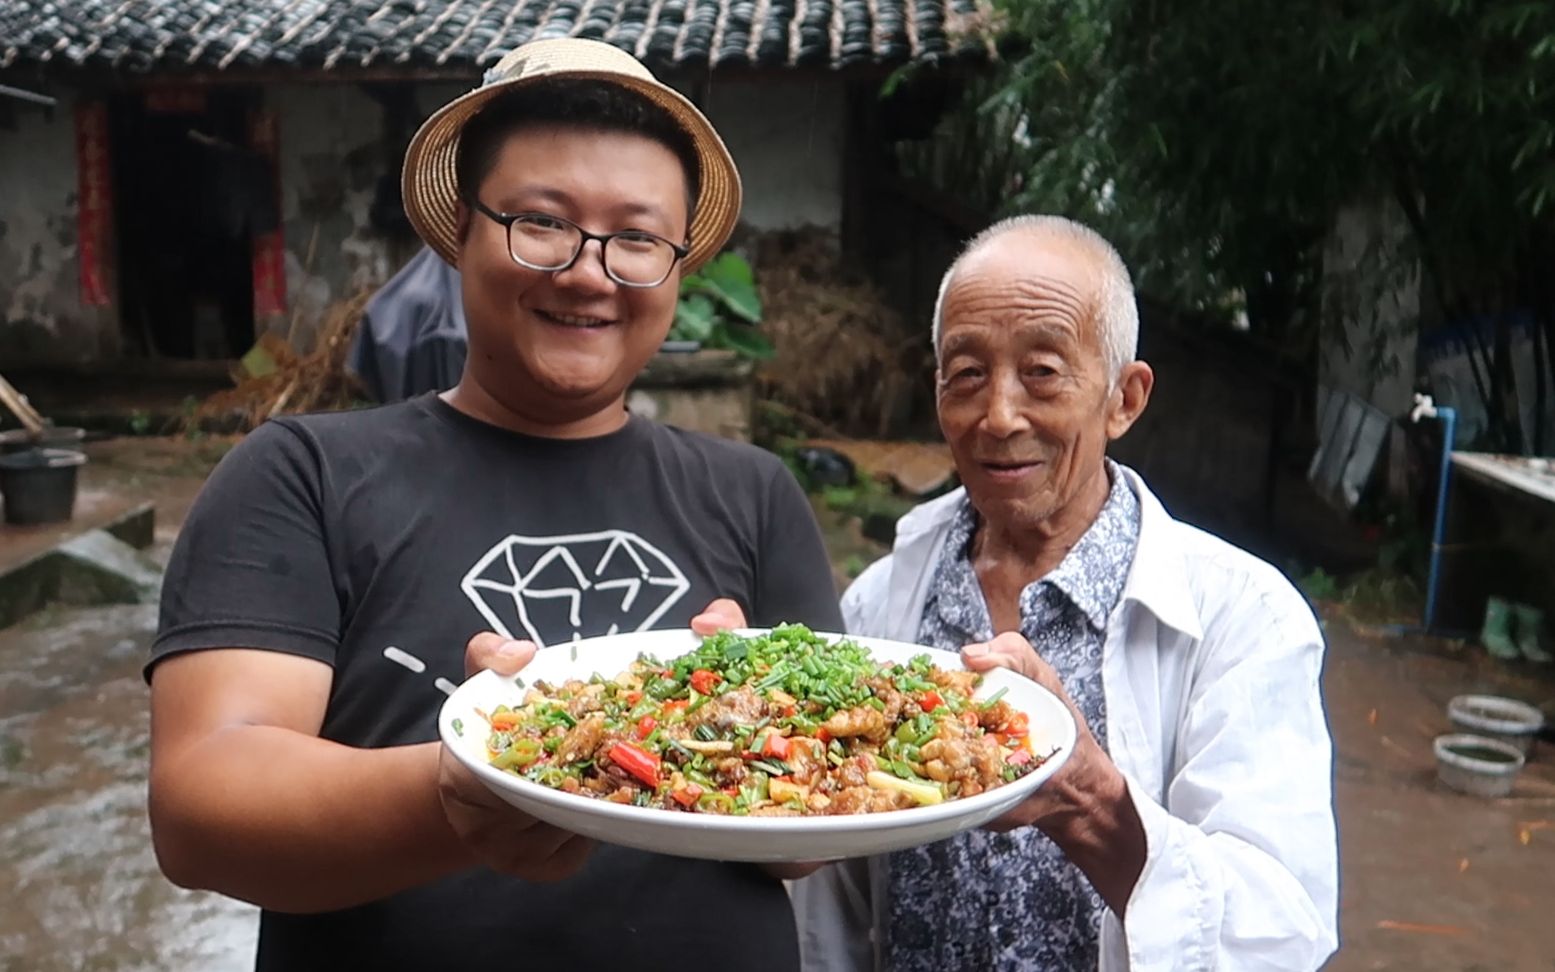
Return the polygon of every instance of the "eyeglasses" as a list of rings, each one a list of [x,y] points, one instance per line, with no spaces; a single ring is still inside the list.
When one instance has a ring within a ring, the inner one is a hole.
[[[664,282],[677,262],[687,256],[690,249],[653,234],[640,231],[627,231],[605,234],[592,234],[566,218],[536,212],[500,213],[471,197],[466,200],[471,206],[506,229],[509,254],[516,263],[534,271],[559,272],[574,266],[586,242],[597,239],[601,244],[601,258],[607,276],[619,285],[637,288],[652,288]]]

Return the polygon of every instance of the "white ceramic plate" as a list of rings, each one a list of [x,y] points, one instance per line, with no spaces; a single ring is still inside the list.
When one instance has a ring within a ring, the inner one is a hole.
[[[443,703],[438,724],[442,741],[489,788],[507,802],[544,821],[597,840],[665,854],[729,861],[766,862],[824,861],[878,854],[937,841],[989,822],[1025,799],[1064,764],[1075,746],[1076,726],[1068,710],[1056,696],[1026,678],[1002,669],[987,673],[979,692],[981,698],[1006,688],[1005,702],[1028,715],[1033,749],[1039,754],[1057,748],[1057,753],[1035,770],[1016,781],[979,794],[934,805],[871,814],[792,817],[743,817],[681,812],[617,804],[551,789],[489,766],[485,745],[486,725],[476,709],[490,713],[498,705],[520,706],[524,692],[512,680],[484,670],[466,681]],[[604,637],[542,650],[519,675],[527,685],[542,679],[554,684],[598,673],[609,679],[623,671],[643,652],[667,661],[693,650],[702,640],[687,629],[673,629]],[[909,644],[869,638],[851,638],[881,661],[906,662],[915,655],[930,652],[936,665],[947,670],[964,668],[958,655]],[[822,633],[822,637],[832,641],[844,636]],[[765,633],[752,628],[740,634]]]

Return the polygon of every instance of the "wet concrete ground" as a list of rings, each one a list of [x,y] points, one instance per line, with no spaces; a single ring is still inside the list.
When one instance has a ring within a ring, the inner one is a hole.
[[[1555,745],[1539,742],[1509,798],[1490,800],[1459,794],[1436,783],[1432,738],[1450,730],[1444,710],[1451,696],[1472,691],[1507,695],[1538,705],[1555,718],[1555,673],[1529,665],[1511,666],[1491,661],[1479,648],[1431,639],[1388,637],[1336,621],[1329,623],[1330,651],[1324,687],[1337,749],[1337,799],[1341,840],[1341,951],[1328,968],[1336,970],[1441,970],[1445,972],[1555,970]]]
[[[197,972],[237,972],[252,966],[254,909],[218,896],[179,891],[160,877],[151,851],[144,809],[148,695],[139,673],[155,624],[155,608],[149,605],[45,612],[0,633],[0,888],[7,889],[0,913],[0,972],[71,970]],[[1486,801],[1445,790],[1435,782],[1430,739],[1446,729],[1445,702],[1459,692],[1489,690],[1512,694],[1555,712],[1555,672],[1494,664],[1477,651],[1432,639],[1383,637],[1330,612],[1326,695],[1337,748],[1337,788],[1342,850],[1342,950],[1328,968],[1345,972],[1380,969],[1462,971],[1555,970],[1555,745],[1537,751],[1510,799]],[[94,481],[158,498],[158,556],[165,556],[188,504],[223,443],[120,439],[92,446]],[[854,529],[828,529],[829,543],[857,554],[869,553]]]
[[[7,972],[234,972],[252,967],[257,911],[221,896],[180,891],[160,877],[151,849],[144,805],[148,735],[147,690],[140,673],[157,623],[154,604],[44,611],[0,632],[0,888],[7,889],[0,913],[0,970]],[[209,466],[227,445],[217,440],[121,440],[89,445],[93,461],[83,472],[83,486],[157,499],[157,542],[150,553],[164,562],[185,513]]]

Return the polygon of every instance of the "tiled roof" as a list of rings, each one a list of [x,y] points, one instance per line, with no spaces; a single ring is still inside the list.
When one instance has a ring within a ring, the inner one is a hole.
[[[654,68],[755,67],[898,65],[912,61],[988,57],[988,47],[962,28],[976,18],[980,0],[390,0],[0,0],[0,68],[31,66],[159,72],[289,67],[334,70],[400,67],[454,71],[481,68],[512,47],[536,37],[577,36],[604,40],[633,53]]]

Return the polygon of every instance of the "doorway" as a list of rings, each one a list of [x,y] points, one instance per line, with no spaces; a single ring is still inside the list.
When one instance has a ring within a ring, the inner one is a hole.
[[[117,211],[119,284],[125,345],[148,357],[192,359],[236,359],[249,349],[255,341],[253,242],[255,237],[274,228],[278,215],[275,174],[268,159],[251,148],[249,131],[260,97],[255,88],[189,87],[133,92],[119,98],[110,113]]]

